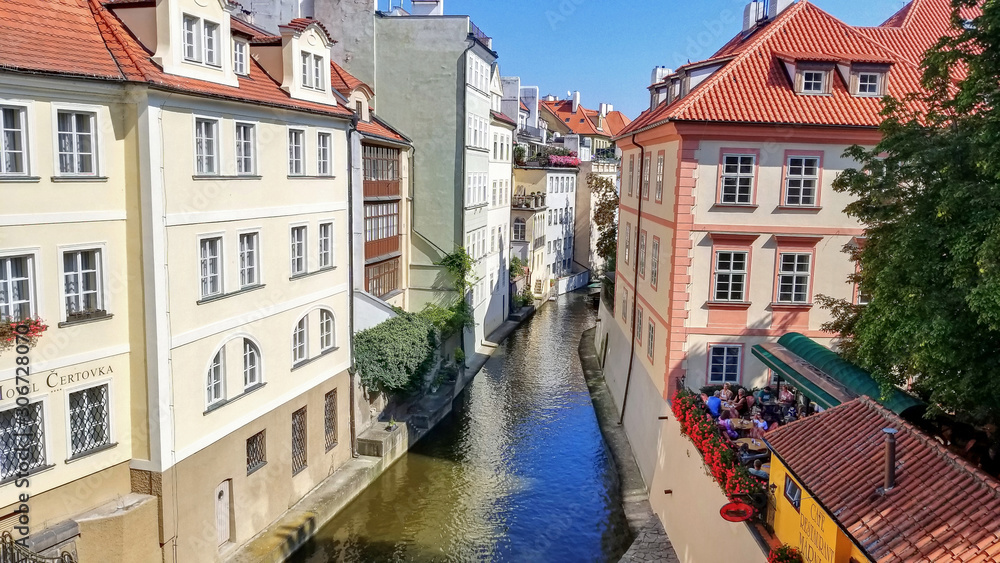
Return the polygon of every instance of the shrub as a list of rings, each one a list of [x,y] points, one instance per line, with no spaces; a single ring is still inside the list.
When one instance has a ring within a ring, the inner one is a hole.
[[[357,367],[362,384],[367,388],[396,393],[408,391],[418,386],[432,365],[437,341],[434,323],[424,316],[408,313],[403,313],[376,326],[358,333],[355,337],[355,350]]]
[[[768,558],[768,563],[802,563],[803,559],[800,552],[795,548],[786,544],[772,550]]]

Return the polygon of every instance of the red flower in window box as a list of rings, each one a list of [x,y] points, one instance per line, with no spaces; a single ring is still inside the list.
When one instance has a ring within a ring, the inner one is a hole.
[[[41,336],[48,328],[40,318],[35,318],[18,321],[13,321],[6,319],[0,321],[0,352],[13,348],[19,344],[26,344],[30,347],[33,347]]]

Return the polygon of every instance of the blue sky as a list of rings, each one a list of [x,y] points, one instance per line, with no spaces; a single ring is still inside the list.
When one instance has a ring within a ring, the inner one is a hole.
[[[740,30],[745,0],[445,0],[445,14],[470,14],[474,23],[494,39],[494,48],[499,54],[502,75],[520,75],[523,85],[538,85],[542,93],[565,97],[568,90],[580,90],[584,107],[596,109],[600,102],[610,103],[633,119],[648,106],[647,88],[653,67],[659,65],[675,68],[689,59],[698,60],[710,55]],[[852,25],[878,25],[905,4],[900,0],[813,0],[814,4]],[[378,0],[380,9],[387,9],[388,0]]]

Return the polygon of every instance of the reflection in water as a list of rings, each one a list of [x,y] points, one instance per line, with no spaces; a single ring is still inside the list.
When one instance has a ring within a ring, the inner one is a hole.
[[[547,306],[508,339],[456,402],[454,412],[317,534],[314,539],[290,559],[297,563],[411,561],[471,561],[562,562],[616,561],[628,547],[629,534],[621,506],[617,478],[599,430],[576,351],[582,331],[593,325],[593,315],[581,295],[570,294]]]

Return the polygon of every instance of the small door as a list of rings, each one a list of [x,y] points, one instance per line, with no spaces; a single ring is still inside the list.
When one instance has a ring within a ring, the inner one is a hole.
[[[215,497],[216,517],[218,536],[218,543],[220,546],[231,541],[231,537],[230,516],[231,512],[230,499],[230,488],[231,480],[225,480],[217,488],[215,492]]]

